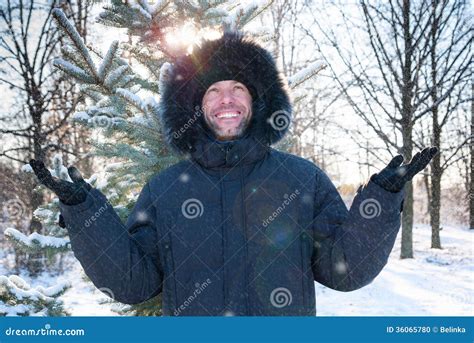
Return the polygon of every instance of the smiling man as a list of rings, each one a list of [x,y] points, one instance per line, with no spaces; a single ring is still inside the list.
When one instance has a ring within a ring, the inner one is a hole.
[[[399,229],[405,183],[426,166],[437,151],[437,148],[426,148],[405,165],[401,155],[395,156],[388,165],[359,188],[349,211],[326,173],[311,161],[271,148],[288,132],[292,109],[287,89],[270,53],[254,42],[237,33],[226,32],[221,39],[205,42],[191,54],[177,58],[165,80],[160,101],[160,115],[167,141],[174,150],[187,158],[152,177],[143,188],[132,212],[124,226],[103,194],[86,183],[74,167],[68,168],[73,183],[54,179],[41,161],[31,160],[31,164],[39,180],[58,195],[62,215],[68,229],[73,250],[88,276],[98,288],[110,290],[117,301],[130,304],[139,303],[161,294],[163,315],[316,315],[314,281],[339,291],[352,291],[368,285],[380,272],[386,263]]]
[[[231,80],[223,80],[215,83],[208,88],[203,98],[202,105],[204,111],[206,123],[211,129],[218,140],[224,141],[229,140],[233,140],[242,136],[250,121],[251,115],[252,96],[246,86],[239,82]]]

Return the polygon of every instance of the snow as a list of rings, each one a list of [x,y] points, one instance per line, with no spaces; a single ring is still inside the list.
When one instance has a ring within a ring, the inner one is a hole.
[[[25,235],[19,231],[13,228],[7,228],[5,231],[5,235],[9,235],[18,240],[24,243],[25,245],[30,246],[39,244],[43,247],[53,247],[60,248],[70,243],[68,239],[49,236],[45,236],[34,232],[28,236]]]
[[[131,5],[130,7],[137,10],[147,22],[151,21],[152,18],[150,13],[145,9],[141,6],[137,5]]]
[[[93,77],[90,75],[84,70],[68,61],[64,60],[60,58],[55,58],[54,61],[54,66],[75,77],[79,79],[85,83],[93,83],[94,81]]]
[[[33,213],[35,217],[39,218],[40,219],[47,219],[53,216],[53,212],[50,210],[42,208],[37,208]]]
[[[173,69],[173,65],[168,62],[164,62],[166,63],[163,63],[160,69],[159,76],[159,87],[160,93],[163,93],[165,89],[165,85],[166,83],[169,79]]]
[[[320,61],[316,61],[299,71],[288,79],[288,82],[291,88],[295,88],[303,82],[312,77],[316,74],[322,69],[326,67],[325,66],[324,62]]]
[[[21,167],[21,171],[24,172],[28,173],[32,173],[34,172],[30,164],[28,164],[30,163],[26,164]]]
[[[30,309],[28,306],[22,304],[11,306],[6,306],[0,302],[0,313],[4,313],[6,317],[7,316],[17,316],[21,314],[27,313]]]
[[[115,84],[119,82],[125,73],[129,68],[129,67],[128,63],[127,65],[122,65],[118,67],[111,72],[109,74],[105,79],[104,83],[107,87],[112,88]]]
[[[85,44],[83,38],[79,34],[75,28],[74,24],[68,20],[65,14],[59,9],[57,8],[52,11],[53,16],[56,20],[59,26],[61,26],[67,33],[72,42],[82,58],[86,63],[89,69],[93,75],[97,76],[97,71],[94,63]],[[67,70],[67,63],[65,66]]]
[[[152,96],[145,98],[143,101],[146,107],[157,107],[159,105],[155,97]]]
[[[8,279],[12,282],[18,287],[26,289],[30,289],[31,288],[29,284],[24,280],[18,276],[16,275],[11,275]]]
[[[89,281],[85,277],[82,267],[79,262],[75,259],[73,255],[70,255],[71,267],[67,274],[62,276],[66,278],[74,285],[67,290],[65,294],[60,297],[64,302],[64,306],[72,316],[115,316],[118,314],[112,311],[112,304],[102,304],[100,303],[109,298],[100,291]],[[55,282],[49,279],[48,282]]]
[[[39,296],[46,300],[55,294],[62,291],[64,287],[71,286],[59,299],[63,301],[65,309],[73,316],[113,316],[118,314],[112,311],[113,306],[117,307],[117,304],[101,304],[101,302],[109,298],[97,289],[90,281],[86,280],[82,267],[71,251],[67,253],[64,259],[65,273],[58,276],[57,274],[44,272],[34,279],[26,271],[22,270],[19,276],[13,275],[8,277],[2,276],[11,273],[11,268],[5,264],[13,255],[5,256],[5,251],[0,251],[1,262],[0,267],[0,291],[3,283],[8,283],[11,285],[20,284],[24,284],[30,289],[22,293],[30,298],[34,296]],[[16,316],[33,309],[22,304],[14,306],[10,305],[6,305],[0,301],[0,313],[6,313],[6,315]],[[43,316],[46,314],[41,312],[35,313],[29,315]],[[37,285],[32,289],[28,284]]]
[[[119,42],[115,39],[111,44],[99,68],[98,73],[100,79],[104,79],[105,76],[107,72],[110,68],[113,60],[117,51]]]
[[[53,300],[53,298],[42,292],[46,289],[40,286],[33,289],[26,283],[17,276],[13,275],[9,277],[3,276],[5,275],[0,275],[0,287],[1,293],[5,292],[5,288],[8,288],[8,291],[12,293],[15,297],[21,300],[25,298],[30,299],[34,301],[38,300],[42,300],[48,302]],[[16,279],[11,279],[14,277]]]
[[[152,122],[151,121],[147,116],[143,116],[135,115],[135,116],[129,119],[128,121],[133,124],[138,125],[144,126],[146,127],[150,127]]]
[[[61,281],[56,283],[55,285],[45,288],[41,286],[37,286],[37,289],[47,296],[52,297],[53,297],[61,292],[66,288],[71,287],[71,283],[69,281],[65,280],[61,280]]]
[[[143,112],[146,113],[146,102],[142,101],[142,99],[137,95],[133,93],[126,89],[121,88],[117,88],[116,90],[116,94],[120,95],[122,97],[137,108]]]
[[[88,112],[80,111],[82,112],[78,112],[74,113],[73,118],[74,120],[79,121],[85,121],[87,122],[90,118],[90,116],[86,113]]]
[[[251,1],[239,2],[238,4],[230,13],[229,11],[228,17],[224,19],[224,22],[228,24],[231,29],[236,29],[238,22],[243,15],[257,10],[265,7],[269,4],[269,0],[249,0]]]
[[[474,230],[446,225],[441,232],[443,250],[430,248],[431,230],[430,225],[415,225],[413,232],[414,236],[414,259],[400,259],[400,232],[386,267],[373,282],[360,290],[345,293],[332,290],[316,283],[316,292],[317,316],[474,316],[474,269],[473,264]]]
[[[123,167],[123,162],[117,162],[113,163],[108,163],[106,167],[105,166],[105,171],[108,172],[112,172],[117,170]]]

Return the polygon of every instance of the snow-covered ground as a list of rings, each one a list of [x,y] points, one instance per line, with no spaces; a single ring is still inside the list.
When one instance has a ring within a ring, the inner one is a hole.
[[[347,293],[334,291],[316,283],[317,316],[474,316],[474,269],[473,264],[474,232],[464,228],[444,226],[441,234],[443,250],[430,249],[430,227],[426,225],[416,225],[414,229],[414,251],[415,259],[400,260],[400,235],[386,267],[371,284],[359,290]],[[71,254],[68,258],[69,272],[60,277],[54,276],[44,273],[38,279],[32,280],[27,275],[19,275],[33,286],[50,286],[61,280],[69,280],[73,286],[62,297],[68,311],[74,316],[113,316],[118,314],[112,311],[110,304],[100,304],[106,297],[89,282],[84,279],[84,274],[79,263]],[[0,274],[8,275],[3,267]]]
[[[400,260],[400,233],[387,265],[373,282],[362,289],[347,293],[335,291],[318,284],[316,292],[317,316],[474,316],[474,266],[473,262],[474,240],[474,231],[464,228],[445,226],[441,232],[441,237],[443,249],[430,249],[431,236],[430,225],[415,225],[413,233],[414,245],[414,259]]]
[[[44,272],[35,278],[31,278],[25,271],[18,275],[33,288],[37,286],[49,287],[57,284],[63,281],[69,281],[72,286],[59,298],[63,300],[65,309],[73,316],[112,316],[118,314],[111,310],[111,305],[107,304],[101,304],[102,300],[108,299],[106,295],[99,291],[91,282],[86,280],[82,267],[75,257],[71,253],[67,255],[64,262],[67,272],[59,276]],[[10,265],[14,262],[10,261],[0,265],[0,275],[11,276],[13,273],[5,267],[5,264]],[[10,259],[14,256],[10,254],[7,256],[0,254],[3,259]]]
[[[72,316],[115,316],[118,314],[111,310],[111,305],[103,302],[107,299],[107,296],[100,291],[93,285],[91,281],[87,281],[85,274],[79,262],[76,259],[73,269],[69,275],[68,273],[68,279],[71,281],[73,286],[60,298],[64,301],[64,305]]]

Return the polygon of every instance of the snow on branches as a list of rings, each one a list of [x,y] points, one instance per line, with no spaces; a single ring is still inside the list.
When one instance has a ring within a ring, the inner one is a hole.
[[[62,281],[53,286],[46,288],[39,286],[33,288],[19,276],[14,275],[8,276],[0,275],[0,316],[55,316],[68,314],[63,310],[63,301],[56,299],[72,286],[68,281]]]

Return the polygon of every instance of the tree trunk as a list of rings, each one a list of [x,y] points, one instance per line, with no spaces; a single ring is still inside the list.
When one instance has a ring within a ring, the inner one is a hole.
[[[405,161],[409,161],[412,157],[413,141],[412,133],[413,129],[413,87],[414,89],[412,70],[412,64],[414,51],[413,50],[412,34],[410,24],[410,2],[405,0],[403,3],[403,20],[404,42],[405,47],[404,54],[404,62],[402,68],[402,76],[403,80],[401,88],[402,112],[402,127],[403,145],[402,150]],[[413,258],[413,185],[411,181],[405,185],[406,194],[402,216],[402,224],[401,259],[409,258]]]
[[[470,151],[470,190],[468,198],[469,198],[469,203],[470,225],[470,229],[474,231],[474,140],[474,102],[471,100],[471,128]],[[474,84],[471,86],[472,90],[472,94],[474,95]]]
[[[413,185],[412,181],[406,183],[405,188],[406,193],[402,215],[402,229],[401,250],[400,259],[413,258],[413,213],[414,215],[413,206]],[[403,153],[404,158],[405,156],[405,161],[410,161],[412,154],[412,128],[409,124],[408,127],[405,127],[403,133],[404,140]]]
[[[43,261],[44,254],[41,252],[31,254],[27,254],[26,266],[30,275],[31,276],[35,276],[42,272],[44,268]],[[43,194],[41,193],[31,191],[30,198],[31,209],[35,209],[39,207],[39,206],[43,204]],[[43,234],[43,228],[41,222],[36,219],[32,216],[29,227],[29,233],[37,232],[38,233]],[[35,180],[31,180],[31,190],[36,186]]]
[[[432,194],[430,208],[430,222],[432,231],[431,240],[431,248],[441,249],[440,230],[440,214],[441,204],[440,200],[441,190],[441,175],[440,160],[439,154],[434,157],[432,164],[432,171],[431,184]]]
[[[433,128],[432,145],[440,148],[441,134],[441,128],[438,119],[439,110],[438,101],[438,90],[437,86],[438,82],[437,73],[437,43],[438,21],[438,16],[436,15],[437,1],[431,1],[432,6],[431,39],[430,55],[431,61],[431,82],[432,84],[430,94],[433,105],[432,108],[432,124]],[[441,204],[440,200],[441,194],[441,177],[442,173],[440,160],[441,152],[432,159],[432,167],[431,188],[432,192],[430,208],[430,222],[432,231],[431,240],[431,248],[441,249],[440,228],[440,212]]]

